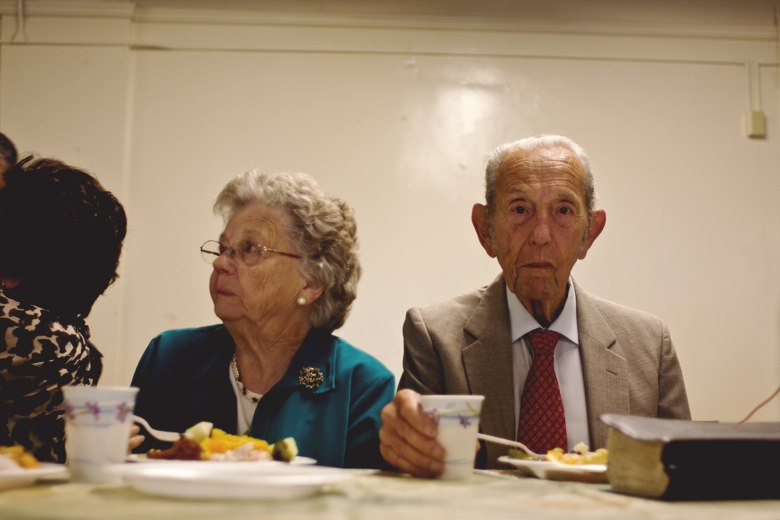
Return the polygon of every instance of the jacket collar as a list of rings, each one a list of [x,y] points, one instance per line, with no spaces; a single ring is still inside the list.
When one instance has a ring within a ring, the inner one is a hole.
[[[575,282],[573,282],[577,300],[577,313],[578,331],[581,343],[585,343],[592,348],[610,348],[616,343],[617,338],[612,329],[606,321],[595,303],[595,297],[583,289]]]
[[[503,275],[499,275],[491,284],[486,287],[464,327],[467,343],[463,349],[463,362],[471,393],[485,396],[480,422],[482,431],[507,438],[514,438],[513,413],[506,413],[514,408],[512,356],[509,317]]]
[[[630,414],[628,378],[628,360],[616,352],[619,340],[597,305],[598,298],[583,290],[575,282],[574,287],[577,295],[578,309],[578,323],[588,416],[591,446],[605,447],[608,427],[598,419],[605,413]]]
[[[326,331],[315,329],[311,329],[292,360],[284,376],[273,386],[272,390],[283,388],[298,387],[308,390],[315,394],[321,394],[333,390],[335,386],[336,363],[335,356],[335,344],[336,338]],[[321,374],[322,382],[315,388],[307,389],[301,380],[304,371]]]
[[[299,379],[302,369],[307,368],[314,372],[319,371],[323,379],[317,388],[309,389],[313,394],[320,394],[334,389],[336,368],[335,353],[335,346],[336,338],[326,331],[311,328],[282,378],[273,386],[271,390],[283,388],[298,387],[306,389]],[[210,354],[210,358],[192,374],[194,379],[207,379],[218,381],[226,379],[229,364],[235,351],[235,344],[227,329],[223,326],[216,326],[215,334],[220,336],[214,343],[216,347]]]

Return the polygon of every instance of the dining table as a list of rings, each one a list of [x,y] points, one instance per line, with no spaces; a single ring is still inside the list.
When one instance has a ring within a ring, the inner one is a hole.
[[[780,520],[780,500],[735,500],[672,502],[627,495],[613,491],[607,483],[589,483],[538,479],[508,468],[504,470],[477,470],[466,480],[420,479],[396,472],[367,470],[350,470],[350,478],[333,482],[306,496],[294,498],[269,496],[259,499],[223,498],[218,496],[200,497],[173,497],[140,491],[126,482],[95,484],[72,482],[66,473],[41,479],[28,486],[0,491],[0,520],[34,519],[91,520],[214,520],[218,519],[339,520],[486,519],[536,519],[697,520]]]

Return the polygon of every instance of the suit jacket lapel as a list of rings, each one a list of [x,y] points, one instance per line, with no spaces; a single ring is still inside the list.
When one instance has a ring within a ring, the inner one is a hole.
[[[513,440],[515,431],[514,416],[512,356],[509,318],[503,276],[499,275],[486,289],[481,300],[464,326],[464,330],[467,344],[463,349],[463,362],[471,394],[485,396],[480,421],[480,428],[483,432]]]
[[[588,412],[591,448],[606,447],[607,426],[600,421],[599,417],[605,413],[630,414],[627,360],[612,349],[619,341],[603,317],[591,295],[583,290],[575,283],[574,285],[577,302],[577,316],[580,346],[584,376],[586,399]]]

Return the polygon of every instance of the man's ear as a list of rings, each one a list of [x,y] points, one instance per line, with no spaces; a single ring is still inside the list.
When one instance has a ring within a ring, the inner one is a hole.
[[[604,228],[606,223],[606,213],[604,209],[599,209],[594,211],[589,228],[586,233],[586,238],[580,250],[578,257],[579,261],[585,258],[588,251],[599,235],[600,235]]]
[[[474,227],[481,245],[492,259],[496,257],[496,253],[493,246],[493,239],[490,230],[487,211],[487,207],[482,204],[474,204],[472,211],[472,223]]]

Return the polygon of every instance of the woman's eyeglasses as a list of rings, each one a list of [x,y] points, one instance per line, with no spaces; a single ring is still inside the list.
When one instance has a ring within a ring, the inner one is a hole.
[[[204,243],[200,249],[202,257],[207,263],[211,264],[220,256],[227,251],[231,259],[245,265],[250,266],[256,265],[260,260],[265,252],[278,254],[294,258],[301,258],[297,255],[270,249],[264,246],[245,240],[240,241],[228,246],[223,245],[217,241],[211,240]]]

